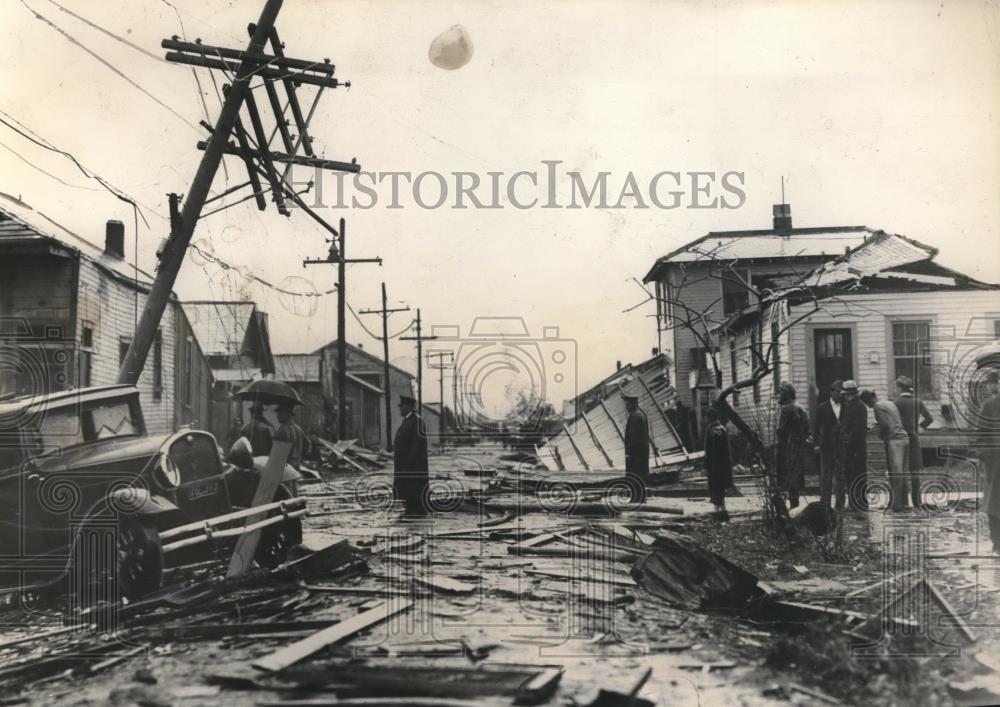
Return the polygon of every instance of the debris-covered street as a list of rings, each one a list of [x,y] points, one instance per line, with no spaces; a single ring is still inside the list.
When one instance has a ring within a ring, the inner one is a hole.
[[[0,440],[0,707],[256,705],[262,707],[667,707],[807,705],[975,707],[1000,703],[1000,172],[995,106],[1000,105],[1000,8],[995,0],[956,3],[756,0],[734,2],[469,0],[11,0],[0,4]]]
[[[576,514],[573,507],[602,497],[601,491],[538,488],[539,475],[501,460],[508,450],[485,443],[430,457],[436,511],[425,520],[404,520],[386,505],[389,472],[328,471],[301,490],[310,507],[305,546],[317,552],[303,562],[227,586],[211,563],[177,573],[161,594],[120,611],[117,636],[87,626],[93,614],[47,606],[32,616],[11,606],[5,610],[4,667],[0,674],[6,694],[45,704],[356,704],[476,704],[619,704],[625,694],[663,704],[873,703],[908,704],[931,691],[943,705],[977,688],[996,648],[989,626],[1000,617],[994,561],[979,554],[974,492],[964,500],[942,498],[938,508],[886,524],[877,513],[846,519],[841,545],[807,534],[779,543],[762,528],[754,482],[741,483],[728,525],[713,519],[694,470],[684,473],[692,482],[666,487],[642,508],[607,514]],[[662,599],[635,581],[628,571],[667,532],[716,552],[759,578],[757,586],[784,609],[765,611],[732,605],[705,608]],[[912,638],[942,657],[915,668],[918,659],[888,654],[868,659],[851,653],[864,643],[858,627],[881,610],[884,596],[908,587],[914,571],[896,573],[883,550],[895,527],[927,530],[927,578],[955,613],[951,617],[936,604]],[[269,665],[290,644],[369,616],[325,642]],[[964,647],[965,631],[975,639],[974,652],[948,658],[949,646]]]

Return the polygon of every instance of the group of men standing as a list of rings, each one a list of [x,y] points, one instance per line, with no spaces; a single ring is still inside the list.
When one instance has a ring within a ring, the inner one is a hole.
[[[931,424],[933,419],[926,407],[915,395],[913,381],[904,375],[895,380],[897,394],[894,399],[879,399],[873,390],[860,391],[855,380],[835,381],[831,384],[830,395],[818,408],[812,436],[820,461],[820,500],[828,507],[833,497],[836,510],[843,510],[846,502],[852,510],[868,510],[867,455],[868,410],[873,409],[879,435],[885,447],[891,497],[888,510],[898,511],[906,508],[908,497],[915,508],[922,507],[919,472],[923,469],[919,432]]]

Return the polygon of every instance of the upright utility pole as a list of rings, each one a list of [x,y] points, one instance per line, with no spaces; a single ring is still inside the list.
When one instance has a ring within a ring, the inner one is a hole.
[[[303,266],[318,264],[338,264],[337,303],[337,327],[338,331],[337,344],[338,406],[338,440],[343,441],[347,436],[346,401],[346,378],[347,374],[346,353],[346,264],[351,263],[375,263],[382,264],[381,258],[346,259],[346,219],[340,218],[339,227],[326,259],[308,259],[303,261]]]
[[[418,369],[417,373],[418,389],[418,414],[422,414],[423,410],[422,395],[422,376],[423,366],[422,359],[423,355],[422,348],[422,342],[428,340],[433,340],[439,338],[436,336],[422,336],[421,323],[421,316],[420,309],[418,308],[415,322],[416,336],[412,337],[399,337],[403,340],[409,340],[416,341],[417,349],[417,359]]]
[[[242,157],[248,171],[253,191],[260,209],[266,208],[258,176],[269,175],[271,196],[284,214],[283,198],[290,198],[311,217],[329,229],[328,224],[306,207],[284,179],[275,179],[274,163],[295,164],[356,173],[361,167],[355,162],[337,162],[314,157],[306,135],[306,120],[299,122],[300,144],[306,142],[306,157],[298,154],[298,145],[286,153],[271,152],[269,142],[264,135],[261,117],[252,100],[252,81],[282,81],[291,105],[297,106],[295,92],[302,84],[334,89],[342,84],[333,77],[335,69],[329,61],[312,62],[284,57],[274,25],[283,0],[267,0],[259,19],[250,29],[251,38],[246,51],[180,41],[176,38],[162,40],[161,46],[173,50],[166,55],[166,61],[227,71],[234,78],[225,93],[221,109],[214,127],[204,123],[210,137],[197,145],[204,152],[182,208],[178,209],[179,196],[171,194],[170,232],[157,269],[157,276],[151,288],[128,350],[119,369],[118,383],[134,385],[141,374],[190,242],[224,153]],[[257,140],[252,146],[240,119],[240,112],[245,106],[248,110]],[[265,46],[270,40],[275,55],[265,54]],[[228,140],[233,136],[239,139],[239,147]]]
[[[441,410],[440,415],[439,438],[440,445],[444,448],[448,425],[445,412],[444,391],[444,372],[447,366],[443,359],[448,356],[453,366],[454,363],[454,354],[450,351],[438,351],[434,352],[428,352],[428,359],[437,358],[439,363],[431,367],[439,369],[439,397]]]
[[[381,285],[382,305],[381,310],[361,310],[358,314],[380,314],[382,318],[382,332],[383,352],[385,412],[386,428],[386,445],[388,451],[393,451],[392,434],[392,411],[390,377],[389,350],[388,321],[389,314],[396,312],[409,311],[409,307],[389,309],[387,305],[387,299],[386,286],[384,281]]]

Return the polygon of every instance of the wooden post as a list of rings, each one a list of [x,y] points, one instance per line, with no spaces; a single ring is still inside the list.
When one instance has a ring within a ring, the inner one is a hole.
[[[244,80],[258,67],[255,60],[245,57],[241,62],[236,81],[224,99],[222,108],[184,203],[180,218],[179,228],[172,228],[159,267],[156,278],[151,288],[137,328],[119,370],[117,383],[132,385],[136,383],[143,369],[157,330],[209,191],[223,156],[228,138],[232,132],[240,109],[249,90],[249,80]],[[283,0],[267,0],[249,44],[247,52],[249,56],[262,54],[282,4]]]

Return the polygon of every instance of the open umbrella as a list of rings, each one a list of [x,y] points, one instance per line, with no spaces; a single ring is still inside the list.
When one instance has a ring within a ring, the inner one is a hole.
[[[255,401],[264,404],[279,404],[284,403],[303,404],[297,393],[292,387],[281,381],[270,379],[261,379],[253,381],[235,394],[235,398]]]

